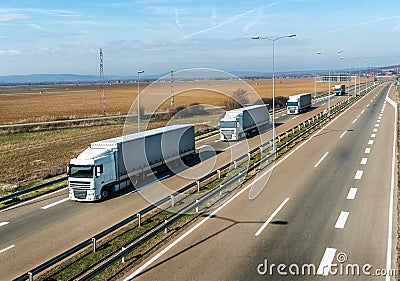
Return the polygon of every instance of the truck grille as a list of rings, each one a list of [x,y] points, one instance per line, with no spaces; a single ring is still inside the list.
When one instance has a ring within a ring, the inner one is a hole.
[[[73,181],[70,181],[70,188],[75,188],[86,189],[90,189],[90,182]]]
[[[221,131],[221,132],[225,138],[225,139],[229,140],[232,139],[233,131],[229,130],[223,130],[225,131]]]
[[[78,199],[86,199],[87,191],[85,190],[75,189],[73,191],[74,193],[74,197]]]

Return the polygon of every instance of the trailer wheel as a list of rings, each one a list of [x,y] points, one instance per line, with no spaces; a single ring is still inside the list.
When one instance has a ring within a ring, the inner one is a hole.
[[[110,192],[108,188],[103,188],[101,191],[101,199],[103,200],[107,199],[110,195]]]

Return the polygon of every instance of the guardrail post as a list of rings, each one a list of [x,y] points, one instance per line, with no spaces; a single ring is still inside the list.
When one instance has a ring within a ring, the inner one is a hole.
[[[199,206],[197,205],[196,208],[196,213],[199,213]],[[196,205],[197,203],[198,204],[199,200],[196,199]]]
[[[175,205],[175,199],[173,194],[170,195],[171,201],[171,207],[174,207]]]
[[[28,273],[29,281],[33,281],[33,273],[29,272]]]
[[[93,246],[93,253],[97,252],[96,251],[96,238],[93,237],[91,240],[92,240]]]
[[[200,190],[200,183],[197,179],[196,181],[197,187],[197,191],[199,194]]]
[[[165,235],[168,231],[167,226],[166,226],[168,222],[168,220],[165,220],[164,225],[165,223],[165,227],[164,231]]]
[[[286,138],[287,138],[289,134],[288,133],[286,130]]]
[[[251,157],[250,153],[247,153],[248,159],[249,161],[251,158]]]
[[[237,164],[236,160],[232,161],[234,162],[234,168],[236,169],[237,168]]]
[[[125,256],[123,256],[121,260],[122,263],[125,263]],[[125,247],[122,247],[121,252],[123,252],[127,249]]]
[[[281,140],[280,136],[278,136],[278,142],[282,141]]]
[[[296,133],[295,132],[295,129],[293,127],[292,129],[292,134]]]
[[[221,183],[220,188],[219,194],[222,195],[222,191],[223,185]]]
[[[301,130],[301,125],[299,123],[298,128],[298,130]]]
[[[218,175],[218,179],[222,178],[221,177],[221,172],[218,168],[217,171]]]
[[[241,180],[241,173],[242,175],[241,171],[238,175],[239,175],[238,181],[240,184]]]
[[[141,227],[141,214],[139,213],[137,213],[138,222],[138,226]]]

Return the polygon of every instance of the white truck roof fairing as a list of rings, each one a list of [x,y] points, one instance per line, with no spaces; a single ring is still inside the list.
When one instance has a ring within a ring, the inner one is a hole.
[[[111,149],[109,148],[93,148],[89,147],[80,154],[76,159],[78,160],[82,160],[98,158],[109,151]]]
[[[254,108],[257,108],[267,106],[265,105],[251,105],[253,106],[248,106],[241,108],[231,110],[226,112],[224,117],[220,120],[223,121],[234,121],[237,119],[234,119],[245,111],[247,110],[248,111]]]

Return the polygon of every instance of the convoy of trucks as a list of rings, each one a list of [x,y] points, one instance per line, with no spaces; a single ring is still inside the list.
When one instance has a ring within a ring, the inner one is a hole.
[[[224,117],[220,121],[220,140],[228,141],[232,141],[239,140],[244,137],[251,131],[255,129],[260,129],[268,125],[270,121],[270,117],[268,107],[265,105],[255,105],[246,107],[232,110],[226,112]]]
[[[287,103],[287,114],[298,114],[304,111],[308,111],[311,107],[311,94],[309,93],[303,93],[305,94],[301,94],[290,96],[289,97]]]
[[[344,84],[340,84],[342,85],[335,85],[334,88],[334,94],[338,96],[346,95],[345,94],[345,88],[346,88]]]
[[[133,183],[135,186],[149,176],[153,175],[166,168],[166,164],[194,154],[195,150],[194,125],[174,125],[132,134],[120,137],[94,142],[76,158],[71,160],[68,169],[69,198],[78,201],[93,201],[107,198],[111,193],[127,187]]]

